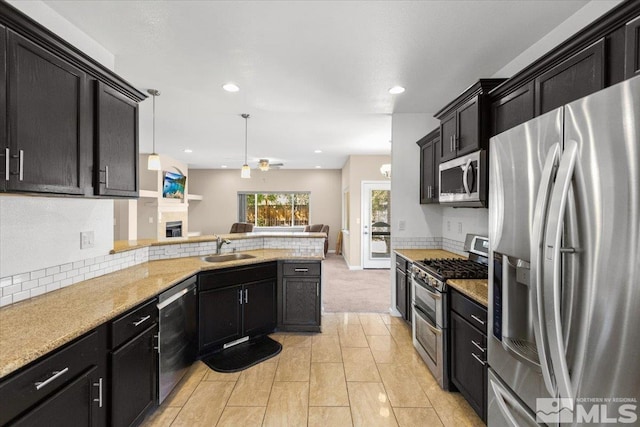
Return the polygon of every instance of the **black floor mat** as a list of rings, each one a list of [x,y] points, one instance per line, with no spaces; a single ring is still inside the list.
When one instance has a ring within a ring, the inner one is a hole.
[[[204,357],[201,360],[212,369],[219,372],[228,373],[240,371],[250,367],[275,356],[282,350],[282,345],[278,342],[270,338],[265,336],[252,341],[246,342]]]

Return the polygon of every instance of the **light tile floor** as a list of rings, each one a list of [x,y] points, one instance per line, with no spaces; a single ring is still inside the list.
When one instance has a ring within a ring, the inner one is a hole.
[[[185,377],[163,404],[145,421],[144,426],[228,426],[239,427],[262,426],[307,426],[312,427],[369,426],[485,426],[460,394],[442,391],[413,348],[410,327],[400,319],[385,314],[351,313],[330,313],[322,316],[322,333],[312,334],[276,333],[270,336],[283,344],[283,351],[277,356],[240,373],[222,374],[211,370],[201,362],[195,363]]]

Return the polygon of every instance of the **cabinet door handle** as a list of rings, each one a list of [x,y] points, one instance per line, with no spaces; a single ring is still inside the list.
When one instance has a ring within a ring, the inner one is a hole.
[[[485,349],[478,344],[478,343],[473,340],[471,340],[472,344],[479,350],[483,353],[485,353]]]
[[[151,318],[151,315],[146,315],[148,316],[143,317],[137,321],[132,323],[133,326],[136,327],[143,323]]]
[[[244,292],[244,303],[247,304],[248,304],[248,289],[245,289]]]
[[[472,314],[471,313],[471,318],[472,318],[476,321],[482,325],[485,325],[485,322],[476,316]]]
[[[243,305],[243,291],[241,288],[239,291],[239,304]]]
[[[450,151],[452,152],[454,151],[453,144],[453,135],[451,135],[450,138]]]
[[[109,168],[107,164],[105,167],[105,188],[109,188]]]
[[[24,152],[23,150],[19,150],[19,154],[17,155],[12,155],[11,158],[14,158],[19,160],[19,168],[17,173],[10,173],[13,175],[18,175],[19,179],[19,181],[23,181],[24,175]],[[9,153],[8,148],[6,152],[7,154]],[[9,166],[8,162],[7,164],[7,168]]]
[[[9,148],[5,148],[5,180],[8,181],[10,180],[10,150]]]
[[[318,298],[319,294],[319,282],[316,282],[316,295]]]
[[[36,390],[39,390],[46,386],[69,371],[69,367],[65,367],[65,368],[59,371],[54,371],[52,372],[52,376],[50,377],[44,381],[34,383]]]
[[[472,352],[471,355],[483,366],[487,365],[486,364],[483,360],[479,358],[476,354]]]
[[[454,134],[454,148],[455,150],[459,150],[459,136],[456,134]]]
[[[98,387],[98,398],[94,398],[93,401],[98,403],[99,408],[103,408],[103,377],[99,378],[99,379],[97,383],[93,383],[93,387]]]
[[[308,272],[308,268],[295,268],[294,271],[297,272]]]
[[[160,354],[160,332],[157,333],[159,334],[154,335],[153,338],[154,339],[156,343],[153,348],[153,349],[157,351],[158,354]]]

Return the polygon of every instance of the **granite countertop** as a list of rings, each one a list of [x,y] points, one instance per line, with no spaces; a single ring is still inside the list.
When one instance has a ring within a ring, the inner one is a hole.
[[[447,279],[447,284],[485,307],[488,307],[488,279]]]
[[[110,252],[111,254],[123,252],[146,247],[178,244],[208,242],[216,241],[218,236],[224,239],[233,240],[250,239],[268,237],[301,238],[325,238],[327,234],[316,232],[253,232],[251,233],[237,233],[214,235],[207,235],[188,237],[168,238],[159,240],[153,239],[124,240],[114,241],[114,247]]]
[[[261,249],[242,252],[253,255],[257,258],[230,261],[221,263],[208,263],[197,257],[152,261],[92,279],[27,300],[16,303],[0,309],[0,379],[51,351],[65,344],[147,300],[185,279],[203,271],[284,259],[303,259],[322,260],[322,257],[302,257],[287,249]]]
[[[488,307],[488,280],[484,279],[449,279],[446,283],[485,307]],[[444,250],[422,249],[398,249],[394,252],[412,261],[418,261],[430,258],[466,258],[457,254]]]

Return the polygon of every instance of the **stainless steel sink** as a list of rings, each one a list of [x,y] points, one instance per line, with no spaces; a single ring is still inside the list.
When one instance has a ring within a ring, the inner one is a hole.
[[[227,254],[213,255],[202,257],[203,261],[214,263],[218,263],[237,260],[256,258],[255,256],[249,254],[239,253],[231,253]]]

